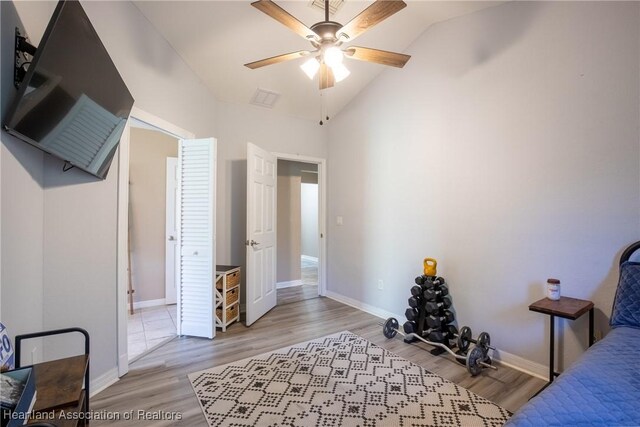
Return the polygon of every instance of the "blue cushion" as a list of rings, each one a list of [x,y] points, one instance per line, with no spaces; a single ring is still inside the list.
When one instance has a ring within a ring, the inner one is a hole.
[[[636,328],[640,328],[640,263],[636,262],[624,262],[620,268],[620,278],[616,293],[610,324],[614,328],[620,326],[628,326]]]

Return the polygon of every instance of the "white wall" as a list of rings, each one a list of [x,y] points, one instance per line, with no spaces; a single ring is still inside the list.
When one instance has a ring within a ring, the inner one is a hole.
[[[219,102],[217,114],[218,161],[217,235],[217,256],[219,264],[241,265],[243,272],[242,294],[246,295],[244,286],[246,225],[246,143],[251,142],[271,152],[298,154],[312,157],[327,158],[326,144],[327,132],[326,126],[319,126],[317,122],[298,119],[278,114],[270,110],[249,105],[230,104]]]
[[[548,317],[527,311],[528,304],[543,297],[543,284],[548,276],[561,278],[563,294],[595,301],[597,329],[605,329],[617,282],[617,257],[626,245],[640,238],[639,96],[640,4],[607,2],[512,2],[433,26],[407,49],[412,58],[403,70],[387,70],[329,123],[328,289],[394,313],[403,313],[413,278],[421,272],[423,256],[438,258],[438,273],[447,278],[460,324],[468,324],[476,331],[489,330],[497,347],[540,364],[547,365]],[[559,358],[572,362],[586,345],[587,318],[565,323]],[[377,279],[384,279],[385,290],[377,290]],[[344,226],[336,226],[337,215],[344,216]]]
[[[318,258],[319,248],[318,217],[318,184],[308,183],[301,183],[301,251],[302,255]]]
[[[0,321],[6,325],[11,336],[41,330],[43,326],[43,268],[42,264],[43,250],[43,156],[42,152],[10,136],[3,131],[0,135],[2,143],[0,150],[0,194],[2,198],[0,216],[0,250],[3,254],[0,269]],[[13,95],[16,91],[13,85],[13,48],[15,27],[23,25],[12,3],[8,2],[0,2],[0,44],[0,85],[1,116],[3,124]],[[25,363],[31,363],[31,350],[36,348],[36,359],[42,356],[41,342],[27,341],[23,350]]]
[[[106,180],[99,181],[79,171],[61,172],[62,163],[2,133],[2,238],[2,311],[0,318],[11,327],[12,333],[71,326],[87,328],[92,336],[92,379],[104,382],[116,373],[116,251],[118,166],[116,157]],[[219,104],[201,82],[170,46],[130,2],[97,2],[82,2],[82,4],[133,96],[137,107],[201,137],[213,136],[218,138],[218,263],[244,264],[244,226],[246,183],[246,142],[250,141],[270,150],[326,157],[326,130],[313,122],[276,115],[271,111],[245,106]],[[2,2],[2,111],[16,93],[10,90],[13,58],[12,35],[15,25],[23,26],[34,44],[38,42],[55,6],[55,2]],[[67,348],[68,339],[46,344],[44,357],[51,358],[67,354],[78,348],[76,339],[72,348]]]

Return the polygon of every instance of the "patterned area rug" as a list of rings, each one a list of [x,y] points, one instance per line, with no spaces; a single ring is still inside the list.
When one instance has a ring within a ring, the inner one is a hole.
[[[346,331],[222,366],[191,374],[189,378],[210,426],[496,426],[504,424],[509,417],[508,411],[352,333]]]

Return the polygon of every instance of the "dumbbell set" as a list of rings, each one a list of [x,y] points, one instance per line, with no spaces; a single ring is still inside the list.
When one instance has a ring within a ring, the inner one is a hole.
[[[410,343],[417,340],[433,346],[431,353],[435,355],[447,352],[454,356],[458,362],[466,365],[467,369],[472,376],[478,375],[485,368],[498,369],[493,366],[488,353],[490,349],[495,350],[490,344],[490,335],[484,331],[474,340],[470,328],[464,325],[459,332],[454,324],[456,316],[452,310],[452,302],[449,296],[449,290],[443,278],[435,275],[422,275],[415,278],[415,285],[411,287],[411,296],[408,300],[409,308],[404,312],[407,320],[402,326],[402,331],[396,318],[388,318],[383,327],[383,333],[388,338],[392,338],[399,334],[404,337],[405,342]],[[469,351],[471,343],[476,345]],[[452,351],[455,347],[459,348],[457,352]]]
[[[411,296],[408,300],[409,308],[406,309],[405,314],[407,321],[403,324],[403,329],[406,335],[405,341],[410,342],[416,339],[416,336],[424,337],[429,335],[434,341],[445,342],[443,331],[455,320],[455,314],[450,309],[452,305],[451,299],[448,297],[449,291],[443,278],[438,276],[432,276],[422,275],[415,278],[415,284],[411,289]],[[433,354],[442,352],[438,349]],[[434,339],[438,337],[443,339]]]

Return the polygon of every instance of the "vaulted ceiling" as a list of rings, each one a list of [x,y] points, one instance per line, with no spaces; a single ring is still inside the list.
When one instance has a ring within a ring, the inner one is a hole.
[[[298,68],[304,60],[300,59],[253,70],[243,67],[245,63],[285,53],[312,48],[310,44],[287,28],[251,6],[249,1],[236,0],[232,1],[134,1],[137,7],[172,46],[219,100],[237,104],[248,104],[258,87],[281,94],[274,109],[284,114],[318,120],[321,114],[321,101],[330,115],[335,115],[381,72],[402,73],[404,70],[349,59],[345,63],[352,74],[333,88],[322,91],[322,102],[317,81],[312,81]],[[501,3],[497,1],[407,1],[408,6],[359,37],[351,44],[391,51],[402,52],[431,25]],[[324,19],[323,11],[310,6],[311,0],[283,1],[275,2],[308,26]],[[344,24],[370,5],[371,1],[347,0],[331,19]]]

